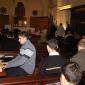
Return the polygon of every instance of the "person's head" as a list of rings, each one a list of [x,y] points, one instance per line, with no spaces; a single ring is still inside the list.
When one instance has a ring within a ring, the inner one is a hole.
[[[18,34],[20,44],[24,44],[28,39],[28,33],[24,31],[22,32],[20,32],[19,35]]]
[[[79,42],[78,46],[78,50],[80,50],[85,49],[85,39],[81,39]]]
[[[7,37],[10,38],[14,38],[13,32],[11,31],[10,30],[7,34]]]
[[[47,49],[48,53],[55,51],[58,49],[58,41],[56,39],[52,39],[48,41],[47,44]]]
[[[61,26],[64,24],[60,23],[60,27]]]
[[[70,62],[66,64],[62,67],[62,72],[60,80],[61,81],[61,85],[76,85],[80,82],[82,75],[82,73],[78,64],[74,62]]]

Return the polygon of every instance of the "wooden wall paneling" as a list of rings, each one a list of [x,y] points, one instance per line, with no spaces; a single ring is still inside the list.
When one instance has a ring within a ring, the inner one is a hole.
[[[9,15],[0,15],[0,29],[4,28],[4,26],[9,24]]]
[[[48,17],[30,17],[30,27],[34,27],[37,31],[38,27],[40,30],[44,29],[48,29],[49,24],[49,20]]]

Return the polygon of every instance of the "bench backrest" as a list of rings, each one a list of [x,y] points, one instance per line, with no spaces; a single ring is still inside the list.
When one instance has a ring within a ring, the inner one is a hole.
[[[0,85],[45,85],[46,83],[50,83],[59,81],[59,77],[55,76],[42,76],[36,75],[33,75],[29,76],[20,77],[8,78],[1,78],[0,81]]]

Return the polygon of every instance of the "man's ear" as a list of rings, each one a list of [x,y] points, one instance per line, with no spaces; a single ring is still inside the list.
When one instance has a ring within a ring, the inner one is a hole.
[[[47,50],[50,48],[48,44],[47,46]]]
[[[63,74],[61,74],[60,81],[61,85],[74,85],[72,83],[68,82]]]
[[[49,52],[51,49],[49,45],[47,45],[47,51]]]
[[[60,79],[61,85],[66,85],[67,80],[66,79],[64,75],[62,73]]]

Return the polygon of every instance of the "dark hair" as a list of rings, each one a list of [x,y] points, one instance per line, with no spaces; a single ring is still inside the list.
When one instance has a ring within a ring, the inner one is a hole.
[[[58,41],[56,39],[52,39],[48,41],[47,44],[50,48],[57,50],[58,48]]]
[[[23,31],[19,33],[18,36],[22,36],[27,38],[28,40],[28,32],[24,31]]]
[[[66,64],[62,67],[62,72],[64,75],[67,81],[73,83],[78,84],[80,82],[82,75],[82,73],[79,66],[76,62],[70,62]]]

